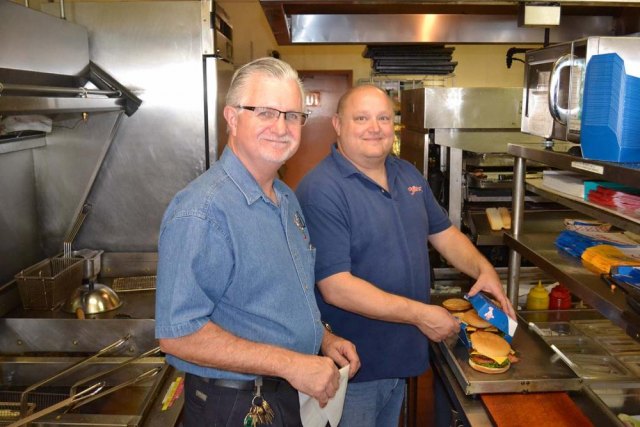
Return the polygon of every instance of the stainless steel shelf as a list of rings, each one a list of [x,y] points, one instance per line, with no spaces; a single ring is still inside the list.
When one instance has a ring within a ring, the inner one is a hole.
[[[583,218],[587,216],[568,210],[531,210],[524,213],[525,219],[522,231],[526,233],[537,232],[541,230],[560,233],[564,228],[563,220],[566,218]],[[485,211],[469,211],[465,212],[467,224],[474,239],[477,246],[494,245],[503,245],[503,232],[508,232],[508,230],[502,230],[496,231],[492,230],[488,221]]]
[[[571,209],[607,222],[617,227],[640,234],[640,220],[628,217],[613,210],[602,207],[584,200],[559,193],[541,186],[539,180],[526,180],[526,189],[547,199],[563,205]]]
[[[559,169],[580,173],[592,178],[615,182],[633,187],[638,187],[640,180],[640,164],[615,163],[584,159],[580,157],[568,154],[565,150],[568,148],[567,144],[562,144],[552,150],[543,149],[529,146],[509,144],[506,151],[513,156],[535,161]]]
[[[618,290],[612,292],[610,288],[599,276],[583,267],[581,261],[559,251],[553,244],[558,235],[554,233],[537,233],[520,235],[516,238],[510,233],[505,233],[503,237],[505,244],[511,249],[519,253],[569,288],[571,292],[576,295],[626,331],[631,336],[638,337],[640,332],[640,319],[627,304],[624,291]]]
[[[523,213],[524,197],[525,188],[535,193],[586,215],[609,222],[623,229],[635,232],[640,232],[640,221],[606,208],[600,207],[575,197],[568,196],[534,185],[530,182],[525,184],[526,161],[534,161],[558,169],[576,172],[591,178],[618,183],[638,189],[640,181],[640,164],[614,163],[585,159],[567,153],[571,146],[564,143],[556,145],[553,149],[546,149],[510,144],[506,151],[515,157],[514,166],[514,198],[512,232],[504,235],[504,242],[510,249],[508,288],[509,297],[513,300],[517,293],[520,264],[520,257],[523,256],[567,286],[571,291],[619,326],[636,339],[640,339],[640,316],[628,305],[625,294],[619,290],[614,292],[595,274],[583,267],[580,261],[558,251],[554,245],[557,234],[546,230],[536,233],[525,232]]]

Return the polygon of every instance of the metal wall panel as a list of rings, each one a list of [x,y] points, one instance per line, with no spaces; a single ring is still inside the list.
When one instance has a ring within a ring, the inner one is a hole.
[[[32,149],[0,154],[0,285],[10,280],[17,273],[16,266],[23,267],[30,265],[43,258],[43,254],[39,240],[39,232],[35,190],[34,185],[34,166]]]
[[[89,61],[88,37],[86,29],[81,26],[70,23],[60,19],[53,19],[45,14],[5,0],[0,0],[0,56],[0,68],[78,76],[87,65]]]
[[[404,123],[413,128],[420,129],[464,128],[477,129],[513,129],[519,131],[522,111],[522,88],[424,88],[403,91],[402,115]]]
[[[86,123],[79,114],[66,120],[56,120],[52,134],[47,135],[47,149],[34,150],[36,197],[38,201],[38,219],[44,253],[50,256],[63,251],[63,241],[82,205],[99,168],[102,159],[109,146],[119,118],[123,112],[90,114]],[[92,215],[95,210],[93,208],[88,215]]]
[[[156,251],[159,226],[164,210],[175,193],[205,170],[203,103],[201,1],[173,1],[161,2],[141,1],[143,2],[68,3],[67,15],[70,20],[86,27],[89,31],[91,60],[103,68],[143,100],[141,107],[134,115],[123,119],[112,145],[98,174],[89,199],[93,207],[80,231],[74,247],[102,249],[106,251]]]

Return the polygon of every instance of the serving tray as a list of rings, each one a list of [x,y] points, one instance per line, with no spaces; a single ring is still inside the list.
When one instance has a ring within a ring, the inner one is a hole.
[[[521,360],[504,373],[498,374],[486,374],[473,370],[468,363],[468,350],[456,336],[438,344],[440,349],[464,392],[468,395],[482,393],[509,393],[580,390],[583,385],[583,380],[567,366],[565,362],[550,348],[548,344],[533,331],[529,329],[528,325],[519,319],[519,326],[513,338],[512,346]]]

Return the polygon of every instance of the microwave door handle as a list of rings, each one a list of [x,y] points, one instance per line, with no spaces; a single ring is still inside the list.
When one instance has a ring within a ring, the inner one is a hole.
[[[551,71],[549,81],[548,102],[550,114],[556,122],[566,126],[569,110],[560,106],[558,102],[560,81],[560,76],[562,69],[568,66],[571,66],[575,55],[569,54],[565,54],[556,60]]]

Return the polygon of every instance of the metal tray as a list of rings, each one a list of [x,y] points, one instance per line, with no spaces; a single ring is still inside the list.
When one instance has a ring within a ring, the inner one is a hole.
[[[536,322],[535,324],[538,328],[541,336],[546,340],[549,338],[558,337],[564,337],[583,336],[583,333],[578,329],[574,327],[571,323],[567,322],[560,321],[558,322]]]
[[[578,375],[587,380],[626,380],[633,379],[637,380],[626,367],[621,364],[615,357],[608,355],[567,354],[566,355],[574,364],[574,369]]]
[[[465,394],[491,393],[536,392],[568,390],[579,390],[582,386],[583,380],[567,366],[539,336],[529,329],[525,323],[519,320],[519,326],[513,339],[512,348],[516,351],[520,361],[512,366],[507,372],[500,374],[486,374],[473,370],[468,363],[468,350],[457,337],[453,337],[439,344],[447,362],[459,383]]]
[[[640,415],[640,382],[603,382],[601,383],[593,383],[588,386],[594,394],[615,414],[623,413],[631,415]]]
[[[601,336],[595,337],[595,340],[605,348],[608,352],[617,357],[627,355],[640,355],[640,344],[632,338],[627,335],[615,335],[611,336]]]
[[[634,355],[630,356],[624,356],[618,357],[618,360],[626,367],[636,376],[640,379],[640,355]]]
[[[602,320],[573,320],[569,322],[585,334],[593,337],[606,336],[615,336],[626,335],[623,329],[614,324],[610,320],[604,319]]]
[[[567,336],[563,337],[544,337],[545,341],[550,345],[554,345],[565,354],[582,354],[603,355],[607,355],[607,352],[604,347],[597,342],[593,338],[586,336]]]

